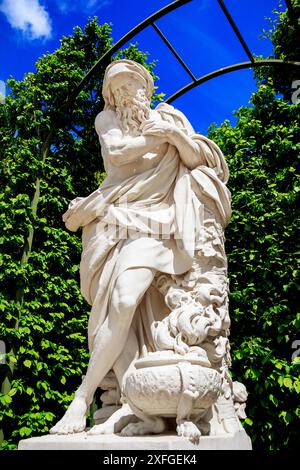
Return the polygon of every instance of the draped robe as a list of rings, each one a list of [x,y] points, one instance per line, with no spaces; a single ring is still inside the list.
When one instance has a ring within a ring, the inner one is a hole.
[[[111,296],[118,276],[126,270],[141,267],[152,268],[158,272],[176,276],[189,271],[192,265],[195,251],[201,248],[201,231],[205,217],[210,213],[224,228],[230,220],[230,193],[226,185],[228,177],[228,170],[223,154],[216,144],[204,136],[195,133],[185,116],[170,105],[160,104],[156,109],[163,119],[173,123],[196,142],[199,148],[199,165],[191,171],[184,165],[175,146],[169,144],[156,167],[131,176],[121,181],[114,181],[109,174],[97,190],[85,198],[78,197],[71,202],[67,211],[63,216],[66,227],[73,232],[82,227],[82,243],[83,247],[80,268],[81,293],[92,307],[89,319],[88,331],[89,347],[92,352],[95,337],[103,322],[109,313]],[[151,285],[136,310],[134,324],[141,356],[154,349],[151,333],[151,326],[155,320],[160,320],[168,313],[162,295]]]

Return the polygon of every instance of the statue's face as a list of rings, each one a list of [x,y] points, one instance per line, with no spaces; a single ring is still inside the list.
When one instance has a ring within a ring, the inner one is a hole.
[[[144,81],[137,78],[126,73],[115,75],[111,80],[110,87],[114,102],[115,110],[120,127],[123,129],[124,133],[132,135],[141,135],[140,127],[142,122],[144,122],[150,118],[150,102],[146,95],[146,91]]]
[[[120,74],[113,78],[110,86],[115,99],[117,101],[125,95],[128,95],[134,97],[139,96],[143,93],[145,93],[145,89],[142,83],[137,79],[129,75]]]

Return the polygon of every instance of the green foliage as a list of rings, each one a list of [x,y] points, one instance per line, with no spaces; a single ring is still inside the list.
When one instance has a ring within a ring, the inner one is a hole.
[[[238,122],[234,128],[227,121],[218,128],[211,127],[209,136],[220,145],[226,157],[230,170],[229,187],[232,191],[233,218],[226,231],[226,250],[228,254],[230,283],[231,342],[234,378],[244,383],[249,393],[247,408],[248,419],[244,423],[255,448],[268,449],[296,448],[300,413],[299,400],[300,389],[299,370],[300,360],[291,361],[293,341],[299,338],[300,317],[297,300],[299,289],[299,250],[296,246],[299,235],[299,215],[296,209],[300,195],[299,172],[300,129],[299,120],[299,105],[292,105],[281,99],[276,99],[273,83],[269,80],[268,84],[263,84],[252,97],[253,107],[243,107],[237,112]]]
[[[298,0],[290,0],[292,10],[287,9],[284,11],[280,8],[274,10],[275,18],[274,20],[269,19],[270,29],[263,34],[264,37],[272,40],[273,46],[273,51],[272,58],[293,61],[300,61],[300,4]],[[299,67],[283,66],[278,67],[263,67],[255,70],[255,77],[262,83],[266,83],[268,79],[272,77],[274,89],[278,92],[282,94],[285,100],[291,101],[292,91],[292,84],[299,79]],[[282,7],[282,3],[280,0],[279,7]]]
[[[84,30],[76,26],[72,35],[62,39],[60,48],[52,54],[44,55],[36,64],[36,73],[28,73],[22,81],[8,80],[10,92],[4,105],[0,107],[0,182],[2,190],[0,196],[1,289],[0,300],[0,338],[5,341],[7,349],[6,364],[0,364],[1,393],[0,426],[4,431],[3,449],[15,448],[20,438],[45,433],[62,414],[72,399],[72,394],[80,383],[88,361],[87,338],[87,322],[90,308],[79,293],[79,266],[81,251],[81,236],[67,232],[62,222],[62,215],[71,199],[78,195],[85,196],[96,189],[103,178],[104,170],[96,134],[93,130],[95,116],[103,107],[101,91],[104,68],[87,85],[77,99],[72,114],[64,106],[72,91],[98,59],[112,46],[111,29],[107,24],[99,26],[95,18],[87,24]],[[147,54],[139,51],[137,45],[132,45],[115,56],[130,58],[142,63],[152,72],[155,63],[147,64]],[[48,130],[54,126],[54,131],[47,142]]]

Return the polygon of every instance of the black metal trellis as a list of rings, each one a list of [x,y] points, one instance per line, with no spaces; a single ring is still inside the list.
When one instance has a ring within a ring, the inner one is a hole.
[[[228,73],[244,69],[251,68],[255,68],[265,66],[275,66],[279,67],[284,65],[287,66],[300,66],[300,62],[290,61],[284,61],[276,59],[267,59],[263,60],[256,60],[254,63],[250,61],[243,62],[224,67],[204,75],[194,81],[191,82],[178,90],[165,101],[169,104],[183,95],[187,92],[200,85],[212,79]]]
[[[238,39],[251,62],[254,63],[254,58],[249,48],[244,39],[237,26],[232,17],[223,0],[217,0],[230,25]]]
[[[170,103],[192,89],[212,79],[225,74],[242,69],[265,66],[295,66],[300,67],[300,62],[294,61],[285,61],[277,59],[262,59],[256,60],[253,56],[246,42],[223,0],[216,0],[225,16],[231,28],[235,34],[250,61],[247,61],[234,64],[215,70],[198,78],[192,72],[166,37],[156,23],[159,19],[178,8],[192,1],[193,0],[176,0],[166,6],[150,16],[140,23],[125,35],[101,57],[72,92],[67,104],[71,112],[77,97],[91,77],[95,75],[101,67],[109,63],[112,57],[118,50],[139,33],[151,25],[155,31],[167,46],[178,62],[193,80],[164,101]],[[294,9],[290,0],[285,0],[289,16],[292,22],[297,26]]]
[[[176,0],[156,12],[144,20],[127,33],[102,56],[87,73],[80,83],[78,85],[72,92],[68,101],[68,104],[72,104],[91,77],[94,76],[103,65],[108,65],[110,62],[113,55],[138,34],[149,26],[154,24],[157,20],[178,8],[186,4],[191,2],[193,0]],[[176,57],[179,57],[178,53]],[[174,52],[176,50],[173,48]]]

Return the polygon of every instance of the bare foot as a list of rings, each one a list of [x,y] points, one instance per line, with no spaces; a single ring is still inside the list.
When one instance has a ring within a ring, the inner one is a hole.
[[[155,418],[150,420],[144,421],[140,421],[136,423],[131,423],[126,426],[121,432],[121,436],[130,436],[150,434],[159,434],[165,431],[166,427],[165,421],[160,418]]]
[[[125,404],[118,410],[113,413],[104,423],[97,425],[93,426],[87,433],[88,435],[111,434],[117,433],[121,431],[128,423],[132,421],[136,421],[137,419],[127,404]]]
[[[185,420],[182,420],[177,423],[177,429],[176,427],[177,433],[178,435],[189,439],[192,443],[197,444],[199,443],[199,441],[201,434],[200,430],[198,428],[193,422]]]
[[[106,422],[96,425],[95,425],[88,431],[87,432],[88,435],[93,435],[110,434],[114,434],[114,425],[115,424],[107,422],[110,420],[107,420]]]
[[[225,430],[225,432],[234,434],[235,433],[239,432],[241,430],[241,426],[236,416],[232,417],[225,418],[223,421],[223,425]]]
[[[75,397],[66,412],[62,419],[58,421],[56,425],[49,430],[50,434],[70,434],[84,431],[86,424],[86,418],[87,406],[85,401],[83,398]]]

